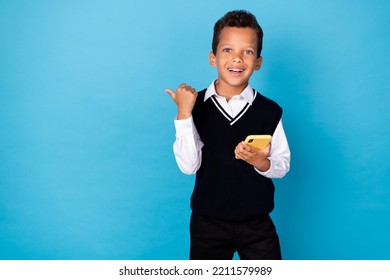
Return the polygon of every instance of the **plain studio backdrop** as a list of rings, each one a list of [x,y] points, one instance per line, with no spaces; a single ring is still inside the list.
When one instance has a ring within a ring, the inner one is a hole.
[[[208,62],[214,23],[229,10],[245,9],[255,14],[264,30],[263,66],[250,80],[255,89],[278,102],[284,109],[283,121],[292,153],[291,171],[285,178],[276,180],[276,207],[272,215],[279,231],[284,259],[390,259],[390,183],[388,171],[390,166],[389,51],[390,40],[389,1],[339,0],[317,1],[304,0],[258,1],[127,1],[123,0],[103,1],[45,1],[1,0],[0,9],[0,259],[188,259],[190,203],[194,177],[182,174],[176,165],[172,150],[175,134],[173,120],[177,109],[164,90],[185,82],[199,90],[207,87],[217,74]]]

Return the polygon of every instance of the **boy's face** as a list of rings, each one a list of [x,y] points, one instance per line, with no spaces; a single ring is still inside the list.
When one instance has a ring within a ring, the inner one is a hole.
[[[218,77],[217,92],[221,94],[240,94],[248,84],[249,79],[254,71],[261,69],[262,57],[257,58],[256,54],[257,50],[257,37],[255,31],[250,28],[224,27],[220,34],[219,43],[217,47],[216,54],[210,51],[209,60],[211,65],[217,67]]]

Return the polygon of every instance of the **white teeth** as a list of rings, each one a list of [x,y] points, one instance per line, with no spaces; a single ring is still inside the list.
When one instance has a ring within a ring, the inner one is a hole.
[[[229,71],[238,72],[243,72],[243,70],[242,69],[230,68]]]

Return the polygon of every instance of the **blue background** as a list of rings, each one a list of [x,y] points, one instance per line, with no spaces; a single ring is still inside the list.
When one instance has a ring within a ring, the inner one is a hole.
[[[284,109],[284,124],[292,152],[292,169],[284,179],[276,180],[276,209],[272,214],[278,229],[285,259],[390,259],[390,212],[389,149],[390,135],[389,90],[390,3],[384,0],[368,1],[313,1],[307,0],[287,1],[127,1],[123,0],[101,1],[44,1],[0,0],[0,259],[187,259],[189,242],[189,203],[194,177],[180,174],[171,151],[175,135],[173,123],[176,107],[164,90],[186,82],[200,90],[208,86],[217,73],[208,63],[213,24],[228,10],[247,9],[256,15],[265,32],[262,69],[252,77],[251,84],[265,95],[277,101]]]

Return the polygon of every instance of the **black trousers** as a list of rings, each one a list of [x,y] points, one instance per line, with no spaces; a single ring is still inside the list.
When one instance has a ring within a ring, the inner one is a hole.
[[[232,260],[235,252],[237,252],[241,260],[281,260],[281,253],[279,239],[273,222],[269,215],[265,215],[261,217],[243,222],[232,222],[206,217],[192,213],[190,225],[190,237],[191,241],[190,252],[190,260]]]

